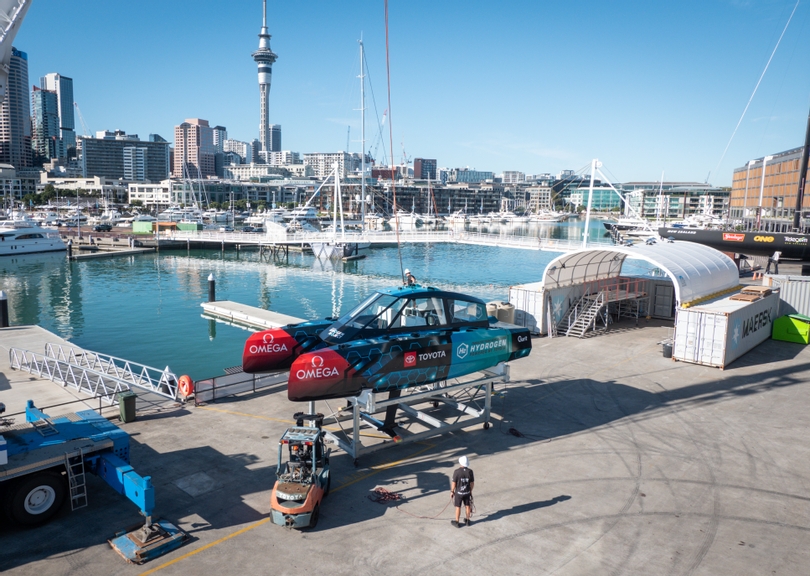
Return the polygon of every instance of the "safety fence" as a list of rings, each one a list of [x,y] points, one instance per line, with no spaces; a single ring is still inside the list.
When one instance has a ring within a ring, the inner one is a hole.
[[[286,387],[288,372],[268,374],[247,374],[238,369],[227,369],[225,375],[199,380],[194,383],[194,397],[196,405],[216,401],[223,398],[245,393],[253,393],[276,386],[280,389]]]

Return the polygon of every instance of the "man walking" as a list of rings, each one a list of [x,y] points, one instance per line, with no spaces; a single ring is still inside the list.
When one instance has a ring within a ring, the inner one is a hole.
[[[459,457],[459,463],[461,467],[455,470],[452,478],[451,491],[451,497],[454,501],[455,511],[455,520],[451,521],[454,526],[461,527],[460,521],[460,508],[463,502],[465,506],[466,516],[465,523],[468,527],[471,523],[472,491],[474,487],[474,476],[473,472],[468,466],[469,462],[466,456]]]

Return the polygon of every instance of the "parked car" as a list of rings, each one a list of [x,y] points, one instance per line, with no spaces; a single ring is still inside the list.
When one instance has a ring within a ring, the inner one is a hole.
[[[257,230],[252,226],[247,225],[249,226],[245,226],[242,228],[242,232],[249,233],[255,232]]]
[[[112,225],[108,224],[98,224],[93,227],[93,231],[98,232],[108,232],[112,230]]]
[[[232,226],[228,225],[224,226],[221,226],[219,229],[220,232],[233,232],[234,230],[234,228]]]

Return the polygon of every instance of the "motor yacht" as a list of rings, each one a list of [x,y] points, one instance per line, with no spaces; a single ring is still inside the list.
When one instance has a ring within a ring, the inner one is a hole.
[[[43,228],[32,221],[17,220],[6,220],[0,221],[0,256],[5,256],[46,252],[66,250],[66,246],[56,230]]]

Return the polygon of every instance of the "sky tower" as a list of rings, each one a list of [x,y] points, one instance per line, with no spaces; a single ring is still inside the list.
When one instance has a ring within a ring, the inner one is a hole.
[[[269,118],[269,94],[271,82],[272,70],[272,64],[277,60],[277,55],[270,50],[270,37],[266,22],[266,0],[263,0],[263,23],[259,37],[259,49],[251,55],[258,66],[258,79],[260,91],[260,134],[259,139],[261,143],[262,151],[270,151],[271,145]]]

